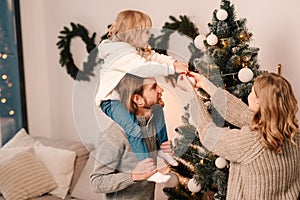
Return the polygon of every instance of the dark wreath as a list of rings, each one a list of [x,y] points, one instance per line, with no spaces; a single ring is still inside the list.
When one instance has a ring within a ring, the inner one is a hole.
[[[89,37],[89,33],[85,27],[79,24],[71,23],[72,31],[68,27],[64,27],[64,30],[60,31],[61,36],[58,36],[59,40],[56,44],[60,50],[60,63],[62,67],[66,66],[68,74],[75,80],[84,80],[88,81],[90,80],[89,76],[94,76],[94,67],[99,63],[98,54],[98,50],[96,47],[95,40],[96,32],[93,33],[92,37]],[[88,58],[83,64],[83,70],[79,69],[74,62],[72,54],[70,51],[70,47],[71,41],[75,37],[80,37],[83,41],[85,43],[87,52],[89,53]]]

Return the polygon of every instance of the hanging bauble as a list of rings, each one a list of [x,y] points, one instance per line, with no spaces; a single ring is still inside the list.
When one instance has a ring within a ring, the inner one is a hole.
[[[219,157],[215,160],[215,164],[217,168],[222,169],[228,165],[228,161],[227,163],[226,159],[222,158],[223,157]]]
[[[165,187],[172,188],[176,187],[179,183],[179,179],[177,175],[174,173],[170,172],[165,175],[169,175],[172,177],[165,183]]]
[[[196,180],[193,178],[189,180],[187,186],[190,191],[193,192],[197,193],[198,192],[201,190],[201,184],[197,184]]]
[[[217,19],[222,21],[226,19],[227,19],[228,15],[227,11],[223,9],[221,9],[217,11],[216,15]]]
[[[218,42],[218,37],[214,34],[212,33],[208,35],[206,39],[208,44],[211,46],[213,46],[217,44]]]
[[[195,37],[194,41],[194,45],[199,49],[204,49],[205,47],[204,43],[203,43],[206,38],[206,36],[202,34],[199,34],[199,35]]]
[[[240,81],[245,83],[251,81],[254,75],[251,69],[250,69],[246,67],[242,68],[238,73],[238,77]]]

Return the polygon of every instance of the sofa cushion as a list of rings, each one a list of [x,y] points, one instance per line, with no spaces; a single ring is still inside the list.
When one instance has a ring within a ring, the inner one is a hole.
[[[0,161],[0,189],[2,194],[6,200],[13,200],[17,199],[20,200],[32,198],[42,195],[52,190],[58,186],[48,171],[41,161],[37,158],[32,148],[28,148],[28,150],[24,150],[14,154],[5,158]],[[5,151],[4,149],[0,151]]]
[[[25,129],[23,128],[19,130],[14,137],[10,140],[2,147],[3,149],[19,147],[33,146],[35,139],[28,135]]]
[[[29,146],[33,146],[36,140],[40,141],[43,145],[50,146],[57,148],[65,149],[68,150],[73,151],[76,153],[76,157],[74,165],[74,170],[73,175],[70,186],[70,192],[72,192],[84,167],[86,162],[89,157],[89,150],[94,149],[92,148],[94,147],[90,146],[85,147],[81,142],[75,141],[70,141],[66,140],[56,139],[41,137],[34,137],[28,134],[25,129],[23,129],[23,128],[19,130],[17,134],[2,147],[3,149],[10,148]]]
[[[34,150],[36,155],[44,164],[56,182],[58,186],[58,187],[51,191],[50,192],[51,195],[56,196],[62,199],[64,199],[66,196],[69,190],[70,183],[73,175],[74,167],[74,160],[75,162],[76,153],[72,151],[52,147],[43,145],[38,141],[36,141],[34,145]]]
[[[63,199],[54,196],[45,194],[45,195],[30,199],[31,200],[61,200]],[[68,196],[63,200],[74,200],[76,199],[72,199],[69,193]],[[0,199],[1,200],[1,197]]]
[[[88,200],[99,200],[104,199],[105,195],[102,193],[96,193],[93,191],[92,190],[90,186],[90,175],[94,167],[94,163],[95,161],[93,151],[92,153],[91,151],[90,156],[83,170],[75,187],[71,194],[71,196],[77,199]]]
[[[84,167],[89,157],[89,152],[93,147],[91,146],[85,147],[81,142],[77,141],[72,141],[57,139],[52,139],[41,137],[36,137],[35,139],[39,140],[42,144],[53,147],[67,150],[76,152],[76,157],[74,165],[74,171],[72,179],[70,186],[70,193],[72,192],[75,186]]]
[[[57,139],[53,139],[42,137],[34,137],[28,134],[25,129],[22,129],[18,131],[18,132],[15,136],[2,147],[3,149],[28,146],[33,146],[36,140],[40,141],[43,145],[44,145],[62,149],[63,149],[76,152],[76,157],[74,165],[74,170],[72,179],[70,185],[70,189],[69,194],[73,190],[84,167],[89,156],[89,150],[93,148],[92,146],[85,147],[81,142],[77,141],[72,141]]]

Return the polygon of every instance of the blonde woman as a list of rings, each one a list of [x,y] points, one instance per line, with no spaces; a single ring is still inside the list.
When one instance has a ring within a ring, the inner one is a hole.
[[[129,142],[132,148],[139,160],[143,160],[149,157],[146,145],[141,135],[141,130],[137,123],[134,122],[134,119],[119,101],[119,95],[115,88],[126,73],[145,78],[146,77],[167,76],[167,75],[176,73],[186,73],[188,70],[188,66],[186,63],[175,61],[172,57],[159,54],[152,51],[147,48],[150,37],[150,29],[152,25],[150,17],[146,14],[142,12],[134,10],[124,10],[118,14],[115,21],[109,29],[109,39],[102,41],[98,47],[100,58],[104,59],[104,63],[100,71],[100,79],[98,89],[95,100],[97,105],[107,115],[120,125],[124,129]],[[154,112],[160,116],[156,116],[157,121],[158,147],[168,140],[162,107]],[[169,154],[159,151],[159,156],[163,158],[172,165],[178,165],[177,161]],[[159,182],[163,180],[161,174],[155,178],[148,180]]]
[[[300,189],[300,139],[298,127],[298,120],[296,116],[298,109],[297,101],[291,86],[289,82],[281,76],[274,73],[264,73],[256,78],[251,92],[248,97],[248,107],[242,102],[224,90],[216,87],[204,77],[199,74],[191,73],[191,75],[196,81],[196,88],[202,88],[211,95],[212,103],[221,115],[227,120],[241,129],[233,129],[216,127],[207,111],[205,106],[201,100],[194,101],[193,106],[197,106],[201,111],[192,113],[193,118],[197,121],[197,128],[201,140],[212,152],[230,161],[230,168],[228,184],[227,199],[234,200],[295,200],[299,197]]]

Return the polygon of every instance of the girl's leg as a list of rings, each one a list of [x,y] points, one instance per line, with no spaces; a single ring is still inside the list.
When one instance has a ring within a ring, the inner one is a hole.
[[[168,141],[167,131],[165,121],[164,115],[163,108],[161,105],[157,104],[151,107],[153,115],[153,119],[156,126],[157,138],[157,144],[158,152],[158,156],[162,158],[170,164],[170,165],[174,166],[178,166],[178,162],[168,153],[165,153],[161,150],[160,149],[161,144],[166,141]]]
[[[167,131],[165,121],[163,109],[162,105],[156,104],[151,107],[151,109],[152,113],[157,135],[157,146],[159,150],[161,145],[161,144],[166,141],[168,141]]]
[[[139,160],[143,160],[149,157],[148,151],[145,142],[144,142],[141,134],[141,130],[137,123],[134,122],[134,115],[130,114],[123,106],[120,102],[119,100],[106,100],[102,102],[100,106],[103,112],[117,123],[123,128],[134,153],[135,153]]]

